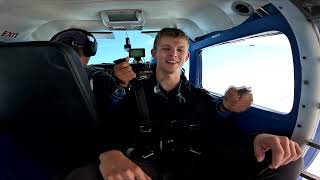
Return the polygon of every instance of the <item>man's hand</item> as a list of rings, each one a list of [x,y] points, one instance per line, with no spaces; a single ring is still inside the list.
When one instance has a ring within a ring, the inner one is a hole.
[[[125,61],[115,65],[113,69],[114,71],[113,75],[118,81],[120,86],[125,87],[127,87],[129,83],[129,81],[135,78],[136,76],[137,75],[133,72],[132,68],[129,63],[129,58],[127,57]]]
[[[104,180],[152,180],[149,176],[144,173],[142,169],[122,154],[122,152],[116,150],[112,150],[103,153],[99,155],[100,163],[99,168]]]
[[[259,162],[263,161],[265,157],[265,153],[269,150],[271,150],[272,154],[272,162],[269,166],[269,168],[273,169],[277,169],[279,167],[287,164],[298,159],[302,156],[302,151],[298,144],[287,137],[283,136],[279,136],[268,134],[260,134],[255,137],[254,142],[254,150],[257,161]]]
[[[246,90],[244,91],[241,89],[234,87],[230,87],[226,92],[224,96],[223,102],[223,106],[228,110],[231,112],[242,112],[248,109],[252,103],[253,99],[253,98],[252,94],[250,90]]]

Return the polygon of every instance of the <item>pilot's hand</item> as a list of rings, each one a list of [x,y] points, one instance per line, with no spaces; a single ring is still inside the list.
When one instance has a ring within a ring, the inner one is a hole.
[[[287,164],[298,159],[302,156],[302,151],[298,144],[294,141],[291,140],[287,137],[283,136],[279,136],[268,134],[260,134],[255,137],[254,142],[254,148],[255,156],[258,162],[260,162],[264,160],[265,156],[265,152],[271,150],[272,154],[272,162],[269,166],[269,168],[273,169],[277,169],[279,167]]]
[[[242,112],[248,109],[252,103],[253,99],[253,94],[252,96],[251,90],[241,88],[231,87],[226,92],[224,96],[223,103],[224,108],[229,111],[232,112]]]
[[[132,68],[129,63],[129,58],[127,57],[124,61],[120,63],[115,65],[113,69],[114,71],[113,75],[118,81],[119,85],[123,87],[127,87],[129,83],[129,81],[137,77],[136,76],[136,75],[132,69]]]
[[[120,151],[116,150],[113,150],[102,153],[99,157],[100,161],[99,169],[104,179],[105,180],[151,180],[151,178],[143,172],[143,170],[138,166],[126,157]]]

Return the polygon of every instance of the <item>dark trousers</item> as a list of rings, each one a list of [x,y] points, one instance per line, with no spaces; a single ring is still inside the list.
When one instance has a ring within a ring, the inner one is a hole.
[[[275,170],[268,169],[267,163],[255,163],[255,168],[245,167],[247,164],[244,163],[243,166],[236,169],[226,169],[222,170],[219,166],[219,164],[204,164],[200,165],[192,164],[180,164],[181,166],[173,169],[173,172],[167,168],[160,168],[156,162],[156,166],[153,161],[142,159],[137,159],[133,160],[136,164],[140,166],[144,171],[147,174],[154,180],[179,180],[181,179],[186,180],[217,179],[231,180],[235,179],[258,180],[296,180],[299,176],[301,169],[302,171],[303,161],[301,157],[299,160],[290,163]],[[64,180],[101,180],[103,179],[99,171],[98,164],[90,164],[90,165],[76,169]],[[176,165],[175,163],[170,165]]]

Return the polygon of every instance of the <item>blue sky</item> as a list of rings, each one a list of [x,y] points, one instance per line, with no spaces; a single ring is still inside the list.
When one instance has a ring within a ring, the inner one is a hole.
[[[125,38],[127,37],[126,32],[126,31],[115,31],[113,32],[115,39],[99,39],[97,40],[98,44],[98,49],[97,54],[93,57],[90,58],[90,64],[111,63],[115,60],[121,58],[126,57],[128,56],[128,52],[124,50]],[[151,54],[150,52],[153,45],[154,38],[148,35],[143,34],[142,35],[140,31],[127,31],[128,36],[130,38],[131,48],[145,48],[145,53],[146,57],[143,59],[148,62],[151,58]]]

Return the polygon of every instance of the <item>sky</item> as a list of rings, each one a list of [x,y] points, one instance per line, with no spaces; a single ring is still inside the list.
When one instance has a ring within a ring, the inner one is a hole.
[[[285,35],[282,34],[278,35],[254,38],[236,42],[205,48],[202,53],[203,83],[203,87],[221,95],[232,85],[235,86],[243,86],[250,87],[254,95],[254,104],[268,108],[279,112],[286,113],[290,112],[293,104],[294,82],[294,76],[291,47],[289,42]]]
[[[142,35],[140,31],[127,31],[114,31],[114,35],[115,39],[97,39],[98,47],[97,54],[93,57],[90,58],[90,64],[111,63],[115,60],[120,58],[127,57],[128,57],[128,52],[124,50],[125,38],[128,36],[130,39],[131,48],[145,48],[145,53],[146,57],[143,59],[148,62],[151,58],[151,49],[153,45],[154,38],[148,35],[143,34]]]

